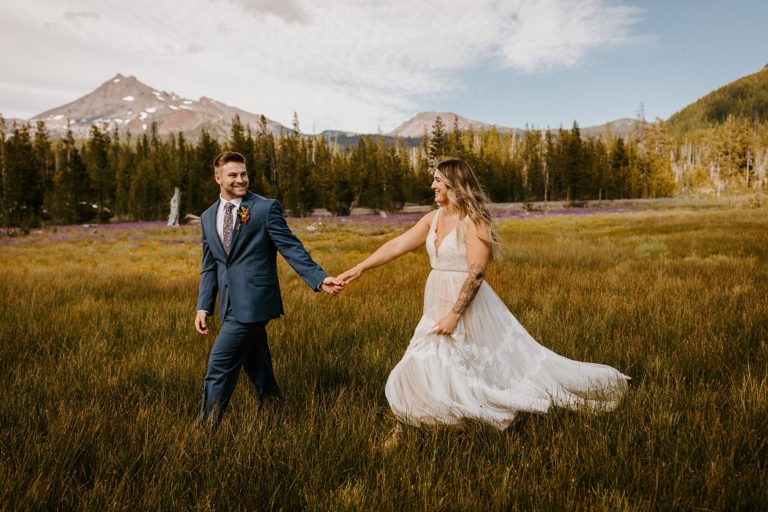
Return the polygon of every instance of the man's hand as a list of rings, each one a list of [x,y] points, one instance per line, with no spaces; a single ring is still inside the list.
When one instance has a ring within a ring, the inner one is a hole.
[[[325,292],[331,295],[337,295],[344,287],[344,283],[338,279],[334,277],[329,276],[324,279],[321,285],[321,289]]]
[[[203,335],[208,335],[209,331],[206,325],[206,320],[208,313],[205,311],[198,311],[195,318],[194,325],[195,323],[195,328],[197,332]]]

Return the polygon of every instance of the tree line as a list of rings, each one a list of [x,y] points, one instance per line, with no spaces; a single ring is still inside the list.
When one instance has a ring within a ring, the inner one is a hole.
[[[709,180],[719,191],[726,186],[765,187],[764,172],[768,131],[730,121],[695,140],[670,138],[663,122],[641,124],[634,135],[583,138],[577,123],[569,130],[526,130],[502,132],[495,129],[459,130],[455,118],[449,128],[439,116],[418,147],[410,147],[401,139],[388,140],[381,136],[367,136],[346,147],[322,136],[301,136],[296,119],[292,133],[280,135],[269,133],[264,117],[254,131],[234,117],[227,141],[220,142],[204,129],[195,143],[186,140],[182,132],[160,137],[154,124],[138,137],[93,125],[87,140],[76,141],[70,131],[62,140],[51,140],[44,123],[6,125],[0,117],[0,208],[3,225],[27,227],[47,223],[59,224],[162,219],[167,216],[169,201],[177,187],[181,190],[180,213],[199,215],[217,198],[218,188],[212,178],[212,161],[224,149],[241,152],[247,159],[252,191],[279,199],[292,215],[304,216],[321,207],[336,215],[346,215],[355,206],[395,212],[408,203],[428,204],[434,197],[429,188],[434,161],[446,155],[467,159],[495,202],[609,199],[669,196]]]

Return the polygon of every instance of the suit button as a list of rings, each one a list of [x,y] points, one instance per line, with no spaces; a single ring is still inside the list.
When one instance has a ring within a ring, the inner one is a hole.
[[[224,288],[228,288],[228,284],[226,284],[225,283]]]
[[[230,265],[232,264],[228,263],[226,265],[227,268],[229,268],[232,266]]]

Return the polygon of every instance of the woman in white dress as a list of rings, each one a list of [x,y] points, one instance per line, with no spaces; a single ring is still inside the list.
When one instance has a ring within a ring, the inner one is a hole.
[[[483,278],[487,266],[493,259],[499,244],[487,205],[487,197],[471,169],[464,161],[452,158],[440,162],[434,172],[432,186],[439,209],[428,213],[406,232],[384,244],[361,263],[339,276],[346,284],[358,278],[365,271],[382,265],[426,243],[432,269],[426,283],[423,314],[403,357],[390,374],[384,391],[397,420],[411,425],[460,423],[465,418],[479,420],[504,430],[519,411],[544,413],[553,405],[577,409],[611,410],[626,389],[628,377],[610,366],[574,361],[561,356],[538,344],[515,318]],[[392,440],[396,442],[401,428],[399,423]]]

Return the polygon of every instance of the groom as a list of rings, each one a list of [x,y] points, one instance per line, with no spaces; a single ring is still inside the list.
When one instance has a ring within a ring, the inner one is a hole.
[[[242,366],[250,378],[262,403],[267,399],[280,397],[280,391],[274,376],[265,327],[269,320],[280,316],[283,312],[277,274],[276,253],[280,253],[305,282],[315,291],[322,290],[335,296],[343,287],[316,264],[287,225],[279,201],[265,198],[248,191],[249,182],[244,157],[239,153],[228,151],[217,156],[214,162],[215,180],[220,187],[220,199],[202,214],[202,267],[195,322],[196,331],[207,336],[206,318],[212,313],[218,292],[220,299],[221,329],[210,353],[200,412],[201,420],[217,426],[233,392]]]

